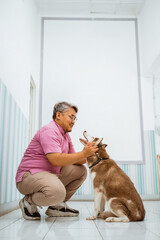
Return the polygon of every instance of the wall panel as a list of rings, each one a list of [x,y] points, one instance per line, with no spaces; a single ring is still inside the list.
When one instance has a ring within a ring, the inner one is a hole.
[[[28,143],[28,122],[21,110],[8,90],[0,79],[0,204],[9,202],[14,201],[20,198],[20,195],[17,190],[15,184],[15,177],[18,166],[26,147]]]

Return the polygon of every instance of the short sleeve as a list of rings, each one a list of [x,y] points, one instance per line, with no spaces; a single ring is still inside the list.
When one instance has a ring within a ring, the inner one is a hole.
[[[45,154],[50,153],[58,153],[56,152],[60,153],[62,152],[61,147],[61,139],[60,135],[56,132],[55,133],[52,129],[49,129],[45,130],[46,131],[40,133],[40,143]]]

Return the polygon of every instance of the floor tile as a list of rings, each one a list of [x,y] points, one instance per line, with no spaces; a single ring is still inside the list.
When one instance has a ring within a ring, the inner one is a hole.
[[[114,229],[107,229],[109,228],[103,229],[99,229],[100,232],[103,238],[103,239],[112,240],[159,240],[160,238],[154,234],[142,228],[143,229],[132,229],[131,225],[127,228],[128,227],[121,228],[117,228],[115,224],[114,226]]]
[[[71,229],[73,228],[67,229],[56,229],[52,227],[49,232],[44,239],[45,240],[71,240],[75,239],[78,240],[102,240],[102,239],[97,229]]]
[[[72,217],[60,218],[61,217],[57,218],[53,225],[53,228],[59,229],[57,228],[65,229],[63,228],[68,229],[70,228],[75,229],[73,228],[80,229],[91,229],[95,228],[95,225],[93,221],[88,221],[84,218],[85,219],[81,219],[77,217]]]
[[[42,239],[49,230],[53,222],[49,222],[33,221],[28,221],[20,219],[20,220],[14,223],[10,226],[0,231],[0,239],[11,239],[24,240],[33,239],[35,240]]]
[[[20,209],[14,211],[4,216],[0,217],[0,240],[26,240],[30,239],[39,240],[71,240],[73,239],[80,240],[84,239],[89,240],[100,240],[151,240],[160,240],[160,201],[145,201],[144,204],[146,211],[146,215],[145,220],[141,222],[119,223],[108,223],[101,219],[97,219],[93,221],[85,220],[93,211],[94,207],[94,202],[83,202],[73,201],[68,203],[69,206],[79,210],[80,212],[79,217],[49,217],[45,215],[46,207],[40,210],[41,217],[41,221],[27,221],[23,219],[22,214]]]
[[[0,219],[0,230],[4,229],[5,227],[9,226],[18,220],[19,219]]]

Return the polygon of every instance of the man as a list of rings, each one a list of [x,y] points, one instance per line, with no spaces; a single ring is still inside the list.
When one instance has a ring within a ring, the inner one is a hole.
[[[68,132],[71,132],[75,122],[78,109],[77,107],[66,102],[61,102],[54,105],[53,116],[53,120],[47,125],[41,128],[34,136],[25,152],[16,174],[16,184],[17,188],[21,194],[25,195],[23,199],[20,200],[19,205],[22,211],[23,217],[27,220],[39,220],[41,216],[36,206],[49,206],[45,213],[49,216],[78,216],[79,212],[78,211],[67,206],[66,201],[68,201],[71,197],[82,184],[86,178],[87,173],[84,164],[86,162],[86,158],[95,154],[98,149],[92,142],[88,143],[81,152],[75,152],[75,151]]]

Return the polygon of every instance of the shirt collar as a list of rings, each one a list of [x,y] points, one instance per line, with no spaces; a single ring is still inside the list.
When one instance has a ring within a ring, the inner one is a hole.
[[[54,124],[55,123],[59,130],[63,137],[66,133],[60,125],[53,120]]]

